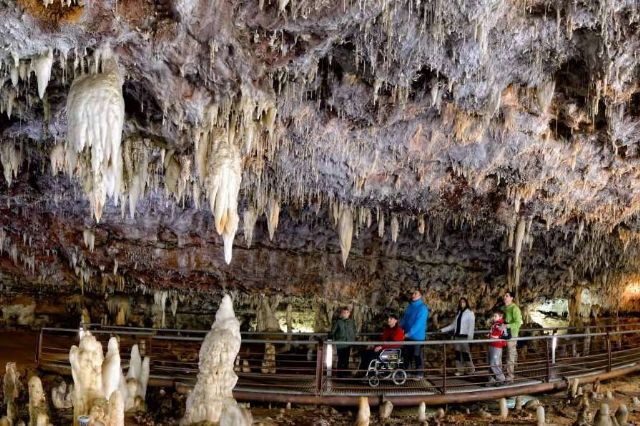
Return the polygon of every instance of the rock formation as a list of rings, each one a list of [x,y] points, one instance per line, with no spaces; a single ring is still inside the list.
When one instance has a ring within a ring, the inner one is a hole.
[[[229,295],[225,295],[222,299],[210,332],[206,336],[200,349],[198,378],[195,387],[187,399],[185,415],[181,421],[181,425],[189,425],[205,421],[214,423],[221,422],[222,413],[226,411],[233,412],[238,408],[232,393],[238,378],[233,369],[235,360],[240,348],[241,339],[239,322],[235,316],[231,299]],[[248,418],[248,417],[229,414],[232,418]],[[248,425],[251,423],[237,423],[238,426]]]
[[[74,426],[79,415],[90,415],[94,421],[102,421],[105,425],[116,426],[124,426],[124,414],[126,410],[144,408],[144,400],[149,374],[149,357],[141,361],[137,345],[132,346],[130,366],[126,380],[121,368],[118,340],[114,336],[109,340],[107,354],[103,355],[101,343],[89,332],[81,332],[80,346],[72,346],[69,356],[74,383],[73,396],[74,418]]]
[[[15,362],[8,362],[5,367],[5,374],[3,378],[3,386],[4,404],[6,407],[6,417],[9,422],[17,421],[17,409],[15,401],[19,396],[21,385],[19,378],[19,374]]]
[[[73,404],[72,402],[73,392],[73,385],[67,386],[66,381],[62,380],[59,385],[52,388],[51,393],[51,399],[53,406],[57,409],[67,409],[72,408]]]
[[[361,396],[359,399],[359,406],[357,415],[355,423],[355,426],[369,426],[370,422],[370,408],[369,403],[367,397]]]

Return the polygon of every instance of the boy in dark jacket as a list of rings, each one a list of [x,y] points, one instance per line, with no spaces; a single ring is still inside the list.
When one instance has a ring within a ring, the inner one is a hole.
[[[355,341],[356,337],[356,328],[354,320],[350,318],[350,308],[346,306],[341,308],[339,316],[334,323],[330,335],[331,339],[336,342],[345,341]],[[336,344],[338,363],[337,377],[347,377],[349,374],[349,361],[351,346],[343,344]]]
[[[487,337],[496,340],[489,343],[488,358],[490,369],[494,376],[495,377],[490,377],[489,383],[499,385],[505,381],[505,376],[502,370],[502,350],[507,344],[506,340],[504,340],[505,333],[504,312],[497,310],[493,312],[492,320],[493,320],[490,331]]]

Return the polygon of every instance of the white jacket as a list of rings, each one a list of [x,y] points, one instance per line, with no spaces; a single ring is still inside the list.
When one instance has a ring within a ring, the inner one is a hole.
[[[462,313],[462,317],[460,325],[460,330],[456,330],[457,323],[460,313],[457,314],[455,320],[449,325],[440,330],[444,333],[453,331],[456,335],[460,334],[467,335],[468,339],[474,339],[475,321],[475,316],[473,312],[469,309],[465,309]]]

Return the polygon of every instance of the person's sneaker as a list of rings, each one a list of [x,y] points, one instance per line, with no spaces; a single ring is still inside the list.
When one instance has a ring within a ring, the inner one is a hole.
[[[463,373],[461,372],[456,371],[454,374],[454,376],[458,376],[458,377],[463,375]]]

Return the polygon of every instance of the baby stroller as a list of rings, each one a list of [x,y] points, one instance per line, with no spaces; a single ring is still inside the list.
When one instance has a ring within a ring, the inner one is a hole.
[[[405,383],[407,378],[407,374],[405,370],[402,369],[403,363],[402,354],[400,349],[385,349],[380,352],[377,359],[371,360],[366,375],[370,387],[377,387],[381,380],[387,380],[391,379],[395,385],[401,385]]]

